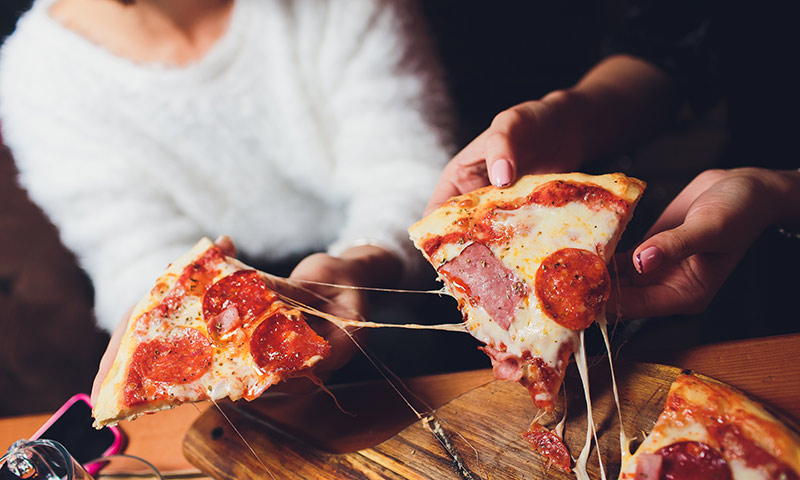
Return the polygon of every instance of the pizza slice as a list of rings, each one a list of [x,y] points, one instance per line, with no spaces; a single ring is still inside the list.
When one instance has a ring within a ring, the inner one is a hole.
[[[599,176],[572,173],[524,176],[508,188],[487,187],[451,199],[409,229],[411,239],[437,271],[447,290],[456,298],[469,332],[484,344],[482,349],[491,359],[495,378],[519,382],[528,389],[535,406],[546,411],[553,411],[570,357],[581,346],[580,333],[597,319],[604,319],[606,303],[610,293],[610,277],[606,267],[645,187],[644,182],[618,173]],[[525,436],[535,448],[564,470],[570,470],[570,458],[558,434],[545,429],[535,422]]]
[[[713,479],[718,480],[798,480],[800,470],[800,437],[756,402],[737,390],[720,382],[693,374],[681,374],[672,384],[663,409],[652,430],[634,454],[623,461],[619,478],[625,480]]]
[[[302,312],[286,304],[270,286],[275,286],[265,275],[226,255],[208,239],[203,239],[182,257],[170,265],[151,290],[134,308],[113,364],[101,387],[93,412],[96,429],[147,413],[168,409],[183,403],[226,398],[252,400],[272,385],[292,377],[311,374],[309,368],[328,355],[330,348],[327,342],[309,327]]]

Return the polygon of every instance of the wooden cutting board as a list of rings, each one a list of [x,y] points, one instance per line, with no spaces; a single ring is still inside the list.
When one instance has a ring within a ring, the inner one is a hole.
[[[188,460],[207,474],[219,479],[260,478],[300,479],[311,478],[327,479],[358,478],[381,479],[458,479],[463,477],[455,471],[451,457],[433,435],[390,387],[371,384],[340,387],[333,392],[343,409],[356,416],[341,413],[327,394],[269,396],[251,403],[223,404],[220,409],[211,408],[193,424],[184,440],[184,453]],[[529,446],[522,436],[536,413],[526,389],[515,383],[491,381],[437,408],[434,414],[474,479],[571,479],[575,477],[554,468],[548,468],[544,459]],[[678,368],[653,364],[630,363],[617,366],[617,378],[626,433],[641,440],[644,432],[649,431],[662,408],[670,384],[680,372]],[[593,409],[607,477],[616,478],[619,467],[619,431],[607,363],[603,358],[590,369]],[[578,457],[586,436],[586,418],[584,394],[576,371],[570,370],[565,381],[568,412],[565,437],[573,457]],[[596,449],[592,448],[588,468],[591,478],[600,478]],[[560,410],[557,415],[545,417],[544,423],[554,425],[560,418]],[[250,451],[232,427],[232,422],[254,450]],[[417,409],[424,409],[424,399],[412,399]]]

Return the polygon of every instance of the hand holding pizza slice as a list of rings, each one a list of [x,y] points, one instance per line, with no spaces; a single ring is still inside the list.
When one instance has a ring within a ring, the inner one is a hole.
[[[552,412],[571,355],[582,347],[579,334],[596,320],[605,321],[605,306],[610,294],[610,278],[606,267],[645,187],[644,182],[621,174],[594,176],[572,173],[524,176],[509,188],[485,187],[468,194],[454,197],[410,228],[410,237],[437,271],[446,288],[457,300],[470,333],[486,345],[482,348],[491,358],[495,378],[519,382],[528,389],[535,406]],[[531,438],[552,443],[553,435],[540,429],[531,431]],[[569,455],[560,455],[554,462],[567,471],[570,466]],[[541,451],[554,449],[535,445]]]
[[[119,337],[119,347],[109,371],[98,390],[94,410],[95,424],[97,428],[141,415],[170,408],[182,403],[225,398],[253,400],[272,385],[295,376],[313,375],[309,369],[330,354],[329,343],[309,327],[302,312],[280,300],[274,280],[226,255],[230,252],[204,238],[185,255],[169,266],[153,288],[134,308],[121,337],[117,332],[111,346]]]

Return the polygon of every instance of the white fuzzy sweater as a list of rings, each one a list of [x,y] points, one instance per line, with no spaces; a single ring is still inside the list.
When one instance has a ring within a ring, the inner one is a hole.
[[[429,51],[401,3],[382,0],[237,0],[227,32],[202,60],[183,68],[138,64],[115,56],[56,22],[47,13],[52,0],[39,1],[22,19],[0,53],[0,124],[20,170],[20,182],[55,223],[66,246],[73,250],[94,283],[98,324],[110,331],[168,264],[203,236],[231,235],[241,253],[268,261],[308,251],[326,249],[334,255],[347,247],[365,243],[378,244],[399,255],[409,269],[418,259],[405,230],[418,219],[449,154],[436,119],[447,106]]]

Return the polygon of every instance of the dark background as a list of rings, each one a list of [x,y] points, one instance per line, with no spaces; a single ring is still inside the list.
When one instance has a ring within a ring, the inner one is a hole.
[[[53,410],[78,390],[87,392],[108,337],[95,329],[91,314],[92,285],[59,240],[56,230],[16,184],[16,172],[9,150],[0,147],[0,393],[0,416]],[[626,6],[620,1],[494,1],[423,0],[422,5],[433,41],[444,65],[447,84],[453,96],[456,119],[456,144],[460,148],[490,125],[493,116],[516,103],[538,98],[554,89],[571,85],[604,54],[607,37],[620,26]],[[704,315],[628,323],[618,330],[617,344],[627,342],[625,349],[631,352],[683,347],[700,343],[794,331],[797,314],[786,302],[796,293],[798,282],[775,271],[774,261],[791,269],[798,265],[798,244],[769,232],[745,258],[733,278]],[[630,155],[609,159],[587,167],[590,172],[621,171],[648,181],[649,187],[619,247],[624,250],[635,244],[672,197],[699,171],[717,165],[730,137],[725,99],[699,114],[685,112],[666,132]],[[370,349],[399,376],[487,367],[490,363],[471,337],[448,333],[392,332],[379,328]],[[432,312],[429,319],[398,319],[402,321],[449,323],[460,319],[452,300],[432,297],[398,299],[415,312]],[[0,5],[0,34],[3,38],[12,31],[19,12],[26,10],[31,1],[4,0]],[[371,366],[362,359],[340,375],[376,376]],[[376,302],[382,315],[393,316],[391,302],[398,298],[379,298]],[[785,152],[787,158],[797,159],[797,152]]]

